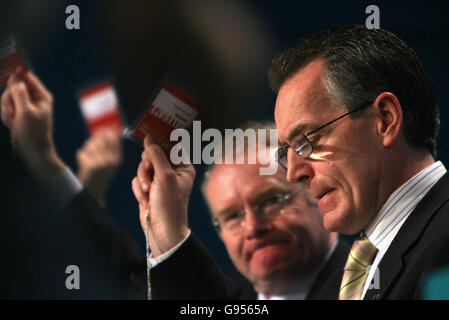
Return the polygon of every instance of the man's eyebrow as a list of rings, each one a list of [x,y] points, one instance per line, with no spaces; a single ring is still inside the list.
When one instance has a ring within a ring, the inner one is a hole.
[[[311,130],[311,126],[306,124],[300,124],[290,131],[287,137],[287,142],[279,140],[278,144],[280,148],[281,147],[286,147],[291,140],[295,137]]]
[[[291,191],[285,184],[280,181],[275,182],[277,183],[272,183],[272,184],[260,190],[256,193],[250,198],[251,203],[255,204],[259,204],[267,199],[272,196],[279,194],[289,193]]]
[[[234,207],[236,206],[231,205],[229,206],[228,206],[219,210],[216,214],[215,212],[215,217],[219,218],[221,216],[225,215],[230,212],[238,210]]]
[[[256,202],[266,196],[272,193],[276,193],[285,191],[284,189],[278,186],[274,185],[270,186],[268,186],[263,189],[257,193],[254,197],[252,197],[251,201],[256,201]],[[217,218],[228,213],[236,211],[241,209],[233,205],[229,205],[219,210],[214,214]]]
[[[273,185],[265,188],[261,191],[256,194],[254,198],[255,202],[256,201],[265,197],[268,195],[276,192],[277,193],[284,191],[283,189],[278,186],[274,185]]]

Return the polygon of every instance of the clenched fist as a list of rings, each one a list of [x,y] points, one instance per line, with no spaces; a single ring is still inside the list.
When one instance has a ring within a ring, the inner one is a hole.
[[[192,164],[184,164],[174,167],[172,166],[162,148],[147,136],[144,141],[145,150],[142,154],[142,159],[138,167],[137,175],[132,182],[132,188],[136,198],[139,203],[140,219],[142,227],[145,233],[146,227],[146,223],[148,223],[148,242],[152,252],[153,256],[157,257],[174,247],[186,237],[189,231],[188,226],[188,203],[192,189],[195,173]],[[144,220],[148,209],[148,221]]]
[[[76,157],[78,165],[78,179],[97,200],[101,205],[105,206],[105,196],[112,179],[117,171],[122,162],[122,146],[119,134],[113,129],[106,128],[96,132],[85,142],[82,148],[77,151]]]
[[[29,72],[22,77],[17,74],[13,74],[8,81],[7,87],[1,98],[1,113],[2,121],[10,130],[11,138],[14,148],[25,164],[30,170],[33,175],[40,181],[44,183],[56,176],[65,168],[65,165],[58,156],[55,149],[53,139],[53,98],[51,94],[40,81],[32,72]]]

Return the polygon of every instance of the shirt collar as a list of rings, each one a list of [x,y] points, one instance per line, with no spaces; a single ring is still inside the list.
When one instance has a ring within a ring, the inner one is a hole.
[[[394,237],[411,212],[413,211],[419,202],[439,179],[446,173],[446,167],[439,161],[430,165],[415,175],[390,195],[376,216],[365,229],[365,233],[370,241],[380,250],[384,246],[388,247]]]

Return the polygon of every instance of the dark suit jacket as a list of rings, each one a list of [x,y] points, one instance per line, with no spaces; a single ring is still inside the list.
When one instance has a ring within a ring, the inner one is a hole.
[[[146,299],[136,287],[130,278],[131,271],[138,265],[145,263],[144,253],[130,234],[119,225],[115,221],[87,192],[83,191],[75,197],[62,212],[58,212],[61,217],[54,225],[55,232],[52,236],[62,235],[60,239],[54,239],[54,244],[48,249],[58,251],[53,268],[57,266],[63,267],[70,263],[79,266],[81,276],[81,283],[80,290],[72,290],[56,291],[62,298],[79,299]],[[68,274],[63,274],[64,280]],[[55,275],[54,280],[59,280]]]
[[[105,213],[87,193],[82,192],[64,210],[58,212],[42,211],[38,203],[34,202],[35,209],[17,212],[14,210],[1,213],[9,215],[7,224],[2,225],[2,262],[0,268],[0,298],[5,299],[145,299],[145,295],[137,289],[130,279],[131,270],[137,265],[144,263],[144,254],[131,236]],[[73,264],[79,268],[80,288],[69,290],[66,286],[66,279],[74,272],[66,273],[66,267]]]
[[[134,283],[129,278],[132,268],[145,262],[143,254],[132,237],[122,228],[85,192],[78,194],[62,211],[53,209],[51,199],[46,199],[45,194],[33,180],[10,148],[9,134],[0,125],[0,145],[2,146],[0,154],[0,251],[1,255],[0,272],[0,299],[144,299],[145,295],[135,289]],[[68,265],[75,265],[79,267],[80,275],[80,290],[67,290],[66,279],[71,275],[65,272]]]
[[[445,263],[449,263],[449,175],[445,174],[426,195],[410,215],[399,231],[379,265],[380,288],[368,290],[364,299],[419,299],[421,295],[420,289],[423,281],[428,273]]]
[[[250,282],[237,272],[232,273],[229,277],[222,272],[202,242],[191,234],[184,244],[170,257],[151,270],[151,286],[153,299],[163,299],[167,300],[184,299],[256,299],[257,295]],[[344,240],[340,240],[334,251],[325,264],[318,275],[306,299],[336,299],[338,295],[338,285],[329,280],[335,277],[342,277],[344,264],[350,247]],[[146,283],[144,269],[135,270],[133,277],[136,284],[140,286],[143,291],[147,288],[141,285]]]

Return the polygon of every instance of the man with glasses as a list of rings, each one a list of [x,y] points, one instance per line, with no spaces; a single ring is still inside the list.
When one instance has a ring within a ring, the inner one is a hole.
[[[347,234],[362,233],[347,256],[343,277],[335,277],[334,283],[339,283],[339,299],[407,299],[420,298],[420,287],[430,269],[436,265],[436,261],[449,261],[449,177],[443,164],[435,159],[439,114],[435,95],[427,76],[413,51],[400,39],[385,30],[368,30],[362,25],[336,28],[318,33],[279,54],[273,61],[269,73],[272,88],[278,93],[275,111],[275,118],[281,146],[277,153],[279,163],[286,169],[288,182],[304,183],[324,214],[324,225],[326,229]]]
[[[329,275],[336,271],[341,277],[344,259],[348,246],[342,239],[337,246],[337,235],[324,229],[322,225],[322,214],[317,205],[315,199],[311,198],[303,185],[290,183],[285,178],[285,172],[281,169],[273,175],[259,175],[260,163],[248,164],[248,151],[245,151],[245,164],[215,164],[208,168],[203,185],[203,194],[209,206],[213,223],[234,265],[239,272],[232,280],[223,275],[208,252],[201,243],[187,228],[187,210],[183,208],[184,215],[176,215],[180,202],[187,201],[194,174],[191,165],[173,169],[168,160],[157,145],[153,144],[147,139],[137,177],[133,180],[133,190],[140,205],[142,229],[146,230],[145,213],[148,203],[147,193],[141,186],[141,181],[150,182],[149,240],[152,253],[151,286],[153,299],[297,299],[336,299],[337,287],[329,287],[327,281]],[[154,170],[153,178],[147,175],[150,161]],[[181,234],[180,238],[170,243],[172,234]],[[167,204],[173,201],[178,201],[176,205]],[[267,141],[267,152],[271,151]],[[185,233],[176,229],[186,229]]]

